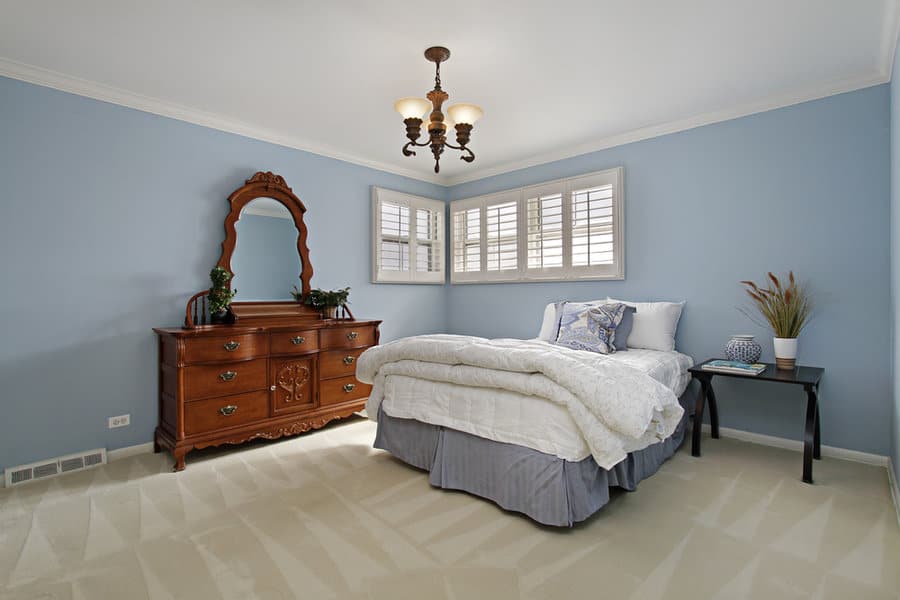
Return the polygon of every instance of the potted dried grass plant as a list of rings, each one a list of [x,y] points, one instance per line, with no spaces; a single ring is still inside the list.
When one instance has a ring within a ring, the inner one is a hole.
[[[798,284],[792,270],[784,283],[771,272],[767,273],[767,280],[764,288],[751,281],[741,281],[753,302],[755,308],[762,317],[762,321],[748,310],[741,309],[754,322],[771,327],[774,334],[774,347],[777,369],[791,369],[795,368],[798,343],[797,339],[811,316],[813,305],[809,289],[803,284]]]

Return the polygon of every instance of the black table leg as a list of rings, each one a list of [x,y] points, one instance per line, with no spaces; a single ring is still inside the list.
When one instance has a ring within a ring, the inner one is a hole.
[[[817,395],[815,389],[811,386],[806,388],[808,400],[806,418],[804,437],[803,468],[803,476],[802,480],[806,483],[812,484],[812,462],[815,449],[818,447],[817,440],[817,429],[818,416]]]
[[[814,433],[813,458],[819,460],[821,459],[821,451],[820,428],[820,418],[818,405],[816,400],[815,432]],[[816,396],[818,391],[818,384],[815,388]]]
[[[699,378],[701,388],[698,394],[695,409],[692,436],[692,456],[697,457],[701,456],[700,446],[701,444],[701,434],[703,419],[704,404],[708,389],[710,386],[709,381],[704,377]]]
[[[719,422],[716,397],[710,379],[708,383],[707,392],[707,399],[709,406],[711,429],[711,437],[715,439],[719,439]]]

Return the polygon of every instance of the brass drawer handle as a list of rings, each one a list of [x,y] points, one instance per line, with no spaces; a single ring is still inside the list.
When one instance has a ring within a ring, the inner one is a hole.
[[[227,351],[232,352],[238,349],[240,345],[240,342],[234,341],[229,341],[224,344],[224,349]]]
[[[301,336],[297,336],[292,338],[291,339],[291,343],[294,345],[300,345],[304,343],[305,341],[305,337]]]
[[[238,408],[236,405],[228,405],[219,409],[219,412],[224,416],[229,416],[235,413]]]
[[[355,384],[350,383],[343,385],[343,391],[346,393],[352,392],[355,388]]]
[[[350,331],[346,336],[348,340],[353,340],[357,338],[358,337],[358,333],[354,331]]]
[[[343,358],[343,363],[346,365],[351,365],[355,362],[355,357],[351,356],[347,356]]]
[[[234,371],[227,371],[220,374],[219,377],[222,381],[229,381],[233,380],[236,376],[238,374]]]

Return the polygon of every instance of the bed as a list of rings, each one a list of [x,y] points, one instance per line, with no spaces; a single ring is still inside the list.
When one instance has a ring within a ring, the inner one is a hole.
[[[675,351],[636,349],[605,355],[564,348],[543,340],[490,340],[470,336],[430,335],[396,340],[361,355],[356,376],[374,387],[366,408],[370,417],[378,421],[375,445],[410,465],[428,471],[431,484],[440,488],[462,490],[493,501],[506,510],[521,512],[541,524],[568,527],[589,517],[608,502],[610,486],[634,490],[639,482],[657,471],[683,442],[691,402],[686,401],[692,358]]]

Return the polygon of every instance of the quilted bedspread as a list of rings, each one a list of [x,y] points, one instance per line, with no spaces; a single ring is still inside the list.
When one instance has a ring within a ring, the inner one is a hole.
[[[608,469],[625,458],[628,453],[670,436],[684,413],[673,391],[647,374],[620,362],[594,353],[561,347],[534,340],[496,339],[441,334],[409,337],[368,349],[358,360],[357,379],[374,385],[367,406],[367,413],[374,418],[384,397],[386,377],[398,376],[457,385],[463,390],[476,394],[492,389],[506,390],[552,402],[568,410],[599,466]]]

